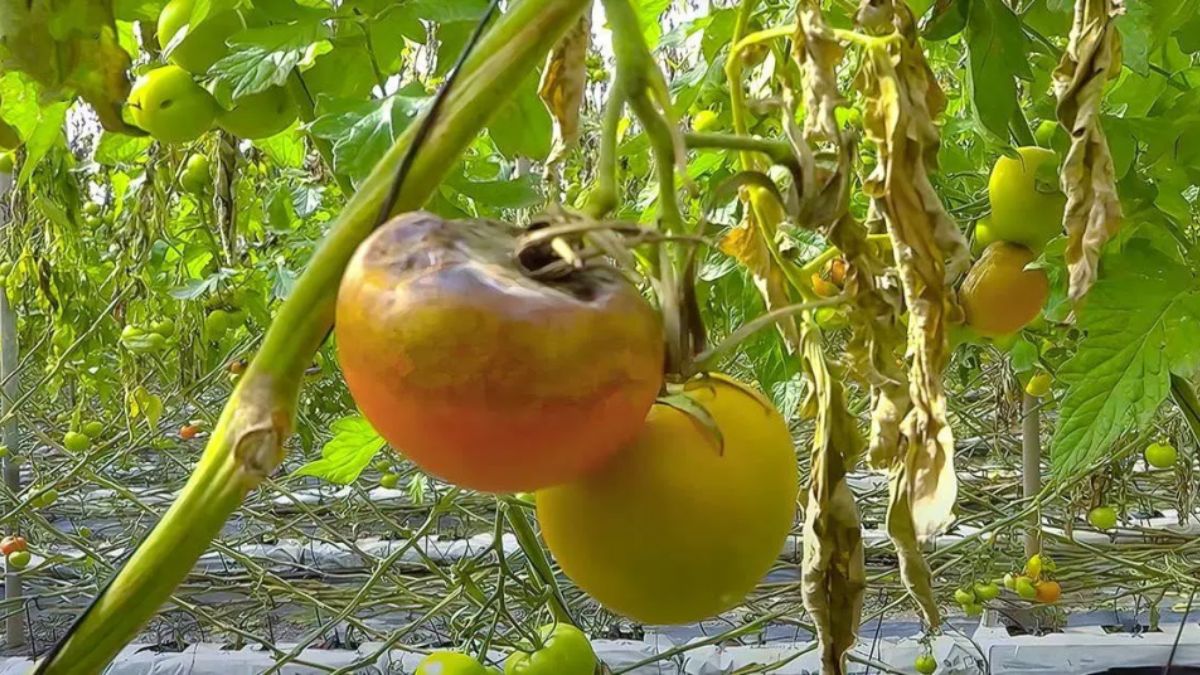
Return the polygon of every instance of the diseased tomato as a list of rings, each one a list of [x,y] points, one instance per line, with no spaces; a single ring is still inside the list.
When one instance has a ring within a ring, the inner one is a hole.
[[[420,662],[417,667],[414,675],[490,675],[496,671],[485,667],[475,659],[465,654],[449,651],[441,651],[432,653]]]
[[[577,628],[567,624],[545,625],[538,630],[543,643],[541,649],[526,651],[519,649],[511,654],[505,662],[504,675],[592,675],[595,671],[597,660],[589,640],[584,633]]]
[[[349,389],[365,416],[390,444],[430,473],[471,489],[501,492],[529,490],[571,481],[596,467],[636,435],[662,384],[663,332],[660,317],[628,282],[607,267],[589,267],[553,280],[532,280],[515,257],[515,233],[508,225],[487,221],[447,221],[426,212],[413,212],[386,223],[360,246],[344,275],[337,300],[336,331],[338,354]]]
[[[653,407],[639,436],[601,468],[577,482],[536,492],[537,512],[546,543],[567,576],[607,608],[648,624],[686,623],[710,617],[739,604],[773,565],[793,524],[798,488],[795,450],[786,423],[767,399],[748,387],[720,374],[697,378],[686,384],[683,395],[708,412],[724,442],[696,418],[662,402]],[[644,519],[653,513],[652,526]]]
[[[1056,603],[1060,599],[1062,591],[1059,583],[1055,581],[1050,580],[1041,582],[1036,585],[1036,599],[1040,602],[1048,604]]]
[[[8,555],[17,551],[22,551],[27,549],[27,543],[24,537],[13,535],[9,535],[0,540],[0,555]]]
[[[1015,333],[1037,318],[1049,294],[1049,282],[1046,273],[1040,269],[1026,270],[1026,266],[1036,257],[1026,248],[998,241],[988,247],[979,261],[971,268],[960,290],[960,297],[966,316],[967,325],[983,336],[995,338]]]

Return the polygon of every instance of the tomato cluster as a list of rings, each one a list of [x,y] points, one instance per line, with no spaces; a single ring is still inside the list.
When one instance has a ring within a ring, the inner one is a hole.
[[[1039,554],[1035,554],[1029,558],[1021,574],[1006,574],[1004,578],[1004,586],[1015,593],[1021,598],[1027,600],[1033,600],[1046,604],[1053,604],[1058,601],[1062,593],[1061,585],[1053,577],[1056,567],[1054,563],[1049,557]]]
[[[536,511],[548,547],[567,576],[606,607],[645,623],[684,623],[704,619],[738,605],[775,562],[794,521],[799,478],[788,424],[764,396],[732,378],[710,373],[667,388],[669,396],[656,403],[664,384],[664,331],[661,317],[623,276],[602,265],[591,265],[550,276],[538,275],[535,255],[515,255],[518,233],[502,223],[447,221],[427,213],[409,213],[381,227],[358,248],[343,278],[337,301],[335,326],[339,359],[349,388],[364,415],[391,445],[428,472],[461,486],[492,492],[535,491]],[[394,488],[397,474],[388,470],[379,485]],[[645,527],[644,514],[655,514],[656,527]],[[513,672],[544,672],[531,666]]]
[[[1043,270],[1028,267],[1038,256],[1050,240],[1061,233],[1065,199],[1057,185],[1057,156],[1053,151],[1038,147],[1021,147],[1016,150],[1016,157],[1002,157],[995,163],[989,182],[988,195],[992,215],[976,223],[972,250],[981,258],[971,269],[960,290],[960,297],[968,326],[982,337],[1003,338],[1019,331],[1037,318],[1049,295],[1049,279]]]

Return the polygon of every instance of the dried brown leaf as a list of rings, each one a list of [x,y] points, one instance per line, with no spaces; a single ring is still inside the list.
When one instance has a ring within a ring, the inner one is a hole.
[[[547,162],[552,163],[558,161],[577,141],[580,131],[580,113],[587,82],[586,58],[591,36],[590,12],[585,12],[573,29],[563,37],[548,57],[539,86],[539,95],[547,107],[554,121],[553,147]]]
[[[1070,298],[1077,301],[1085,295],[1096,279],[1100,254],[1105,243],[1115,235],[1121,226],[1122,212],[1116,186],[1113,161],[1101,122],[1100,114],[1105,84],[1121,70],[1121,40],[1114,19],[1125,11],[1124,0],[1077,0],[1073,24],[1067,49],[1054,73],[1054,88],[1058,98],[1057,117],[1071,135],[1071,145],[1062,169],[1062,187],[1067,196],[1064,225],[1069,237],[1066,255],[1069,272]]]

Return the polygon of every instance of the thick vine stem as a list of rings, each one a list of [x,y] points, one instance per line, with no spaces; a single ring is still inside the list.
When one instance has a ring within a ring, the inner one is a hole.
[[[201,459],[183,491],[145,541],[36,671],[40,673],[98,673],[141,627],[185,577],[234,508],[283,460],[283,441],[290,435],[304,372],[332,326],[338,284],[351,255],[376,225],[379,206],[389,191],[399,162],[408,150],[418,124],[413,124],[388,152],[347,205],[269,328],[262,346],[224,410]],[[398,195],[393,214],[421,207],[493,113],[588,7],[588,0],[520,0],[499,18],[474,49],[424,144],[416,149],[412,169]]]

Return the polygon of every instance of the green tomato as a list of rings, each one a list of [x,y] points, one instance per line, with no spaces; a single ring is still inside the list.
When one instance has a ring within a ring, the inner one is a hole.
[[[82,209],[83,213],[87,215],[99,215],[102,209],[100,204],[93,201],[89,201],[83,204]]]
[[[26,550],[11,552],[6,558],[7,566],[16,570],[21,570],[27,567],[31,559],[31,554]]]
[[[128,324],[123,329],[120,337],[122,341],[125,341],[142,337],[145,332],[141,327],[132,324]]]
[[[964,588],[960,588],[955,591],[954,596],[955,601],[960,605],[967,605],[975,603],[976,599],[976,595],[972,590]]]
[[[1177,461],[1178,457],[1177,451],[1174,445],[1156,442],[1149,445],[1146,449],[1144,455],[1147,464],[1153,467],[1163,469],[1173,467]]]
[[[382,473],[386,473],[391,472],[392,464],[389,460],[385,459],[378,459],[373,463],[373,467],[378,471]]]
[[[595,654],[586,635],[576,627],[563,623],[543,626],[539,631],[543,642],[542,649],[530,652],[519,650],[512,653],[506,661],[504,671],[505,675],[593,675],[597,662]]]
[[[77,529],[77,535],[82,538],[91,538],[92,534],[92,530],[86,526],[82,526]]]
[[[981,615],[984,607],[978,603],[969,603],[962,606],[967,617],[977,617]]]
[[[1091,510],[1088,514],[1088,520],[1091,525],[1097,529],[1103,531],[1109,530],[1117,526],[1118,520],[1118,515],[1115,509],[1109,506],[1099,506]]]
[[[235,106],[232,110],[219,113],[217,123],[221,128],[236,136],[246,139],[261,139],[275,135],[285,130],[297,117],[296,106],[285,87],[274,87],[265,91],[247,96],[237,101]]]
[[[236,10],[221,11],[205,17],[197,26],[189,26],[195,0],[170,0],[162,10],[158,18],[156,29],[159,45],[166,50],[177,33],[187,24],[188,30],[182,40],[171,49],[167,57],[170,62],[196,75],[203,75],[217,61],[229,53],[230,49],[226,44],[229,37],[247,27],[243,18]]]
[[[397,486],[399,478],[397,474],[389,472],[382,475],[379,481],[380,486],[386,488],[391,489]]]
[[[189,72],[175,65],[168,65],[150,71],[141,76],[133,86],[128,101],[133,122],[158,140],[165,143],[183,143],[195,140],[212,127],[218,107],[212,96],[195,82]]]
[[[929,653],[925,653],[918,656],[914,664],[915,671],[923,675],[930,675],[936,671],[939,665],[935,657]]]
[[[194,153],[188,157],[183,171],[180,176],[181,186],[188,192],[194,194],[203,194],[211,185],[212,181],[211,177],[210,162],[206,156],[198,153]]]
[[[977,599],[984,602],[993,600],[999,597],[1001,592],[999,586],[995,583],[976,583],[974,586],[974,592]]]
[[[216,341],[223,337],[230,327],[230,314],[224,310],[217,309],[212,311],[206,316],[204,324],[204,331],[206,336],[211,340]]]
[[[1022,576],[1016,578],[1014,588],[1016,592],[1021,598],[1028,599],[1033,599],[1037,597],[1037,592],[1035,584],[1029,577]]]
[[[0,458],[8,457],[9,452],[8,447],[4,445],[0,445]]]
[[[13,262],[2,262],[0,265],[0,276],[8,276],[12,271],[14,267]]]
[[[154,323],[151,328],[153,332],[160,335],[165,338],[171,337],[175,331],[175,324],[173,320],[169,319],[164,319]]]
[[[68,431],[64,437],[63,444],[66,449],[74,453],[79,453],[84,452],[90,447],[91,439],[83,433],[72,431]]]
[[[1037,127],[1035,133],[1035,138],[1037,145],[1044,148],[1048,148],[1052,147],[1054,137],[1060,127],[1056,120],[1043,120]]]
[[[57,489],[49,489],[40,496],[37,501],[37,506],[41,508],[48,507],[54,504],[57,500],[59,495]]]
[[[430,654],[417,665],[414,675],[489,675],[489,670],[472,657],[461,653],[449,651],[438,651]]]
[[[93,439],[97,438],[103,433],[104,429],[103,423],[97,420],[87,422],[83,425],[81,430],[88,438]]]

